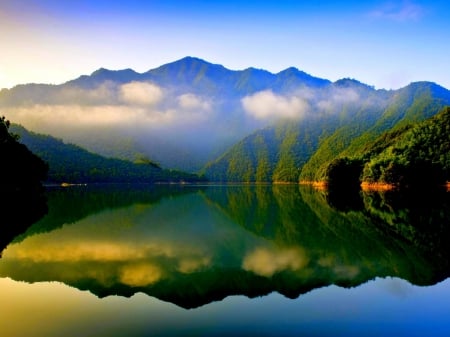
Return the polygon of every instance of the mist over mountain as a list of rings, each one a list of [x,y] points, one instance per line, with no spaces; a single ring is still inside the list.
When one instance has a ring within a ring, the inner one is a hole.
[[[32,131],[51,135],[105,156],[133,160],[144,157],[157,162],[163,167],[197,171],[201,169],[211,180],[230,181],[290,181],[320,179],[329,162],[338,155],[360,149],[363,143],[374,140],[383,132],[410,122],[420,121],[434,115],[444,106],[450,104],[449,90],[429,82],[418,82],[397,90],[379,90],[353,79],[344,79],[334,82],[312,76],[295,68],[289,68],[276,74],[264,70],[252,68],[236,71],[192,57],[188,57],[142,73],[127,69],[114,71],[103,68],[60,85],[27,84],[0,91],[0,110],[13,122],[18,123]]]
[[[144,73],[138,73],[130,69],[114,71],[102,69],[60,85],[30,84],[21,85],[0,91],[0,110],[11,120],[33,131],[53,135],[65,141],[77,144],[103,155],[133,160],[138,156],[147,156],[167,167],[194,170],[201,168],[206,162],[215,158],[231,145],[250,133],[273,122],[278,112],[282,115],[292,106],[297,114],[303,103],[293,96],[283,97],[301,89],[321,88],[329,85],[329,81],[316,78],[294,68],[290,68],[277,74],[253,68],[235,71],[190,56]],[[274,113],[262,113],[255,104],[259,92],[268,102],[263,104],[274,105]]]
[[[386,132],[415,124],[437,114],[444,107],[450,105],[450,91],[433,83],[427,82],[418,82],[401,89],[393,91],[376,90],[354,80],[342,80],[334,83],[321,91],[325,93],[321,100],[310,100],[316,105],[308,117],[295,121],[279,121],[276,125],[267,127],[248,136],[231,148],[221,157],[207,165],[204,172],[210,179],[217,181],[281,182],[314,181],[327,180],[326,173],[331,162],[337,158],[363,156],[369,145]]]

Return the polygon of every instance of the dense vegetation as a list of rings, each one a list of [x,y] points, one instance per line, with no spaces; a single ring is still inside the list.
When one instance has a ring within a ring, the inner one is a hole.
[[[378,182],[396,184],[402,186],[421,186],[443,184],[450,179],[450,107],[446,107],[437,115],[423,122],[384,134],[373,143],[368,145],[361,158],[365,161],[364,169],[361,179],[368,182]]]
[[[205,167],[204,172],[209,179],[219,181],[276,182],[284,182],[337,180],[333,177],[337,169],[346,172],[350,169],[353,183],[359,179],[374,182],[378,181],[391,182],[402,180],[400,184],[409,185],[409,181],[420,172],[430,174],[442,181],[444,175],[448,179],[448,136],[445,113],[440,117],[439,127],[434,120],[423,125],[419,123],[435,115],[444,107],[450,104],[450,91],[435,84],[426,82],[415,83],[397,91],[375,90],[358,82],[350,80],[343,80],[333,84],[336,90],[343,87],[358,93],[359,100],[346,102],[332,106],[328,112],[316,110],[316,115],[295,122],[289,121],[281,122],[275,126],[266,128],[251,135],[236,145],[221,157]],[[417,168],[410,178],[404,172],[405,166]],[[389,147],[390,142],[398,143],[395,149]],[[359,174],[366,163],[363,176]],[[396,161],[386,159],[398,156]],[[399,144],[397,137],[404,137]]]
[[[0,155],[2,159],[2,163],[0,166],[0,175],[2,178],[2,187],[8,187],[15,190],[28,189],[33,186],[39,186],[40,182],[45,179],[47,172],[47,165],[39,157],[34,154],[24,145],[18,142],[19,137],[9,131],[10,123],[3,116],[0,120]]]
[[[329,165],[326,172],[325,179],[330,187],[343,189],[358,185],[362,182],[373,184],[388,184],[403,188],[425,188],[443,185],[450,179],[450,141],[449,137],[450,127],[450,107],[446,107],[440,113],[429,119],[419,123],[410,124],[400,128],[384,133],[374,141],[369,143],[351,156],[335,158]]]
[[[76,145],[68,144],[50,136],[37,134],[26,130],[22,127],[15,125],[12,129],[20,136],[21,142],[31,149],[35,153],[49,164],[48,182],[57,183],[67,182],[72,183],[122,183],[137,182],[144,183],[167,182],[195,182],[205,180],[196,175],[174,170],[168,170],[160,168],[158,164],[144,158],[135,163],[129,161],[104,157],[90,152]]]
[[[0,117],[0,155],[1,159],[0,170],[1,183],[0,194],[0,256],[3,249],[15,236],[26,230],[26,228],[45,214],[47,210],[46,201],[44,196],[41,182],[45,179],[47,171],[47,166],[40,158],[35,155],[24,145],[18,142],[18,136],[11,133],[9,130],[10,123],[4,117]]]

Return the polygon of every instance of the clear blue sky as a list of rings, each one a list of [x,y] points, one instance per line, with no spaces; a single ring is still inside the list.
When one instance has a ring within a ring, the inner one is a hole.
[[[403,0],[397,1],[241,1],[201,1],[163,0],[159,1],[17,0],[0,0],[0,88],[30,82],[58,84],[103,67],[111,69],[131,68],[143,72],[186,56],[195,56],[234,70],[256,67],[275,72],[294,66],[313,75],[333,80],[345,77],[351,77],[379,88],[399,88],[413,81],[425,80],[434,81],[450,89],[450,1]]]

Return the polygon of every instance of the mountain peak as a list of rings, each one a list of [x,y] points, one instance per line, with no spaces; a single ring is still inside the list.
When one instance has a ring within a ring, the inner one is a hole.
[[[93,87],[103,82],[108,81],[112,81],[120,83],[125,83],[138,80],[142,75],[129,68],[121,70],[110,70],[102,67],[93,72],[91,75],[83,75],[76,79],[65,83],[79,85],[83,87]]]
[[[155,69],[150,70],[146,73],[149,73],[161,70],[170,69],[196,69],[205,68],[226,69],[222,65],[210,63],[202,59],[190,56],[188,56],[181,59],[163,65]]]
[[[374,89],[374,87],[367,84],[361,82],[355,79],[351,78],[343,78],[334,82],[333,85],[344,88],[353,87],[359,87],[367,89]]]

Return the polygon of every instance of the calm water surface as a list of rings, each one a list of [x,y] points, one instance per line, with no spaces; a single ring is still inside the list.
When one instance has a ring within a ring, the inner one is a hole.
[[[450,193],[438,192],[430,194],[366,193],[350,197],[323,192],[300,186],[87,186],[48,190],[48,214],[13,239],[3,251],[0,260],[0,328],[4,336],[271,336],[450,336],[450,251]]]

